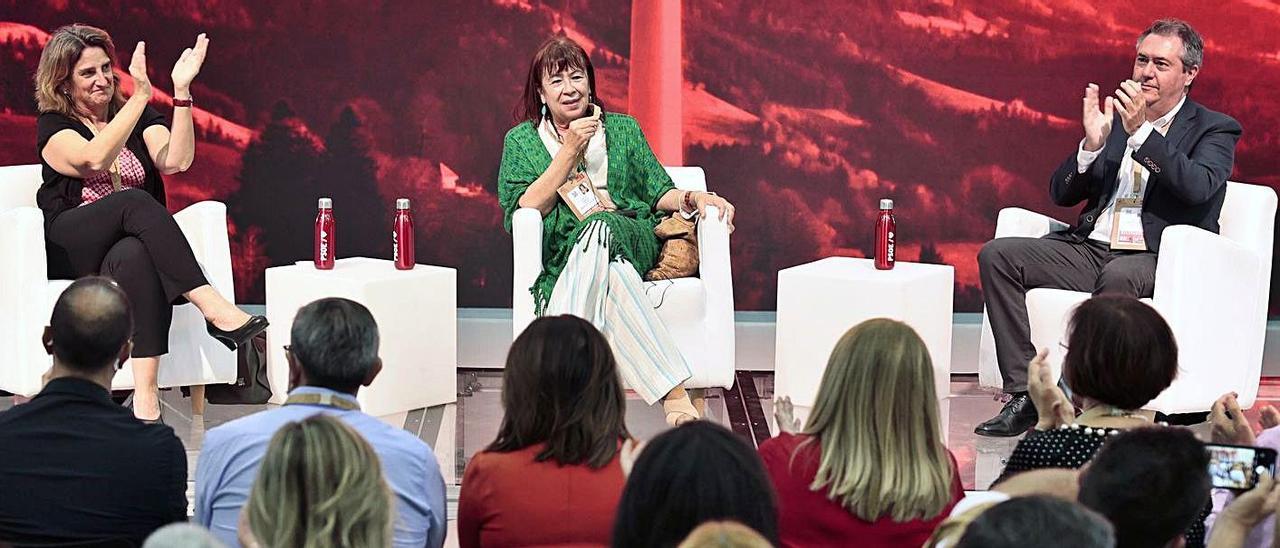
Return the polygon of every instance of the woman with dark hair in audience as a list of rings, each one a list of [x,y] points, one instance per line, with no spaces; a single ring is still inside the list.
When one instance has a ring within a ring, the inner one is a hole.
[[[798,434],[791,434],[789,400],[778,401],[780,435],[761,444],[759,451],[778,495],[780,537],[783,546],[835,545],[854,538],[860,546],[919,546],[964,494],[955,458],[943,445],[932,364],[926,345],[909,325],[889,319],[872,319],[849,329],[837,343],[828,361],[807,426]]]
[[[591,60],[585,50],[573,40],[560,34],[545,41],[531,59],[521,97],[514,112],[517,123],[505,136],[498,176],[497,198],[504,213],[504,227],[510,232],[514,215],[522,208],[537,209],[542,216],[542,271],[530,289],[538,315],[573,314],[593,322],[604,334],[614,349],[621,377],[650,405],[661,399],[669,425],[700,418],[683,384],[691,375],[687,362],[645,294],[641,275],[654,267],[661,246],[654,230],[661,218],[678,211],[690,219],[714,207],[730,231],[735,210],[727,200],[711,193],[677,190],[649,146],[635,118],[604,109]],[[557,192],[569,182],[575,188],[593,187],[601,205],[581,220]]]
[[[734,521],[751,528],[776,545],[778,541],[777,515],[774,496],[762,463],[753,448],[744,440],[723,427],[708,421],[695,421],[669,430],[649,441],[636,459],[619,503],[612,543],[614,548],[643,547],[676,547],[700,524],[710,521]]]
[[[464,547],[522,545],[607,545],[625,479],[619,456],[630,436],[624,423],[625,402],[614,359],[607,340],[588,322],[572,315],[537,318],[512,344],[505,364],[502,397],[504,415],[496,440],[469,461],[463,479],[458,510],[459,544]]]
[[[1063,380],[1078,399],[1082,412],[1075,417],[1073,404],[1055,382],[1046,360],[1049,349],[1042,349],[1029,365],[1028,378],[1029,392],[1039,415],[1037,426],[1018,443],[997,483],[1021,471],[1045,468],[1078,468],[1089,462],[1108,439],[1121,431],[1152,426],[1153,413],[1140,410],[1169,386],[1177,374],[1178,349],[1171,329],[1155,309],[1132,297],[1116,295],[1100,295],[1083,302],[1073,311],[1069,324],[1062,373]],[[1207,506],[1184,535],[1188,545],[1200,546],[1204,539],[1204,520],[1211,508]]]
[[[241,518],[240,541],[243,546],[330,548],[365,546],[372,547],[391,546],[393,510],[392,493],[384,480],[379,458],[370,445],[357,433],[339,419],[325,414],[318,414],[303,420],[285,425],[273,436]]]
[[[1177,372],[1177,346],[1170,328],[1156,310],[1134,298],[1115,295],[1101,295],[1085,301],[1073,311],[1069,325],[1062,374],[1064,381],[1081,402],[1082,413],[1075,418],[1072,403],[1057,386],[1045,361],[1049,349],[1042,349],[1029,366],[1029,390],[1041,417],[1034,430],[1019,442],[1011,456],[1001,479],[1020,471],[1047,467],[1078,468],[1090,460],[1112,432],[1152,425],[1151,414],[1138,411],[1171,384]]]

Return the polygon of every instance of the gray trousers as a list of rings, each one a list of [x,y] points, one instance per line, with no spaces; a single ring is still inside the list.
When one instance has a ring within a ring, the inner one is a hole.
[[[1037,352],[1031,341],[1026,299],[1027,290],[1035,288],[1053,288],[1102,294],[1120,294],[1140,298],[1152,296],[1158,254],[1148,251],[1111,251],[1107,243],[1060,234],[1051,234],[1041,238],[1011,237],[994,239],[983,246],[977,257],[985,307],[994,337],[998,363],[1006,393],[1027,391],[1027,365]]]

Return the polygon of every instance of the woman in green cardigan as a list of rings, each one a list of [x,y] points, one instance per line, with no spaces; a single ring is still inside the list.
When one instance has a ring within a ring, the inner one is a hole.
[[[508,232],[516,209],[537,208],[543,216],[543,270],[531,289],[538,314],[572,314],[587,319],[605,334],[617,358],[622,379],[650,404],[662,398],[668,424],[675,424],[700,418],[682,385],[690,376],[688,365],[646,297],[641,275],[654,267],[660,246],[653,229],[663,216],[678,211],[690,218],[705,212],[706,206],[715,206],[732,230],[733,205],[715,194],[677,190],[648,145],[635,119],[627,115],[602,112],[591,61],[581,46],[563,35],[546,40],[533,57],[521,101],[514,114],[519,123],[506,134],[499,175],[498,194]],[[571,179],[595,187],[603,209],[580,220],[557,191]]]

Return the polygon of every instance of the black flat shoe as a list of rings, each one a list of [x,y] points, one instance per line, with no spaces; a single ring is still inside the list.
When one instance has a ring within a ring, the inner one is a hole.
[[[1029,397],[1026,393],[1014,394],[996,416],[978,425],[974,431],[977,435],[995,437],[1011,437],[1021,435],[1036,424],[1038,417],[1037,410]]]
[[[266,329],[269,324],[265,316],[254,315],[243,325],[232,331],[226,331],[216,328],[212,322],[206,321],[207,330],[210,335],[234,352],[238,347]]]

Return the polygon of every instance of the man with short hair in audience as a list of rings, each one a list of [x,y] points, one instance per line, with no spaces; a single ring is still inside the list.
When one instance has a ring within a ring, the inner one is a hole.
[[[1183,544],[1183,535],[1195,521],[1201,519],[1210,496],[1209,457],[1204,445],[1189,430],[1171,427],[1153,427],[1131,430],[1116,436],[1101,448],[1081,474],[1078,499],[1080,503],[1106,516],[1114,526],[1118,547],[1150,547],[1179,546]]]
[[[208,431],[196,467],[195,518],[229,546],[237,546],[237,523],[273,434],[283,425],[320,413],[332,414],[350,426],[374,448],[384,469],[385,479],[396,497],[395,547],[441,547],[446,533],[445,487],[437,459],[428,445],[405,430],[388,425],[377,418],[362,412],[355,396],[360,386],[369,386],[383,366],[378,356],[378,328],[368,309],[352,300],[326,297],[300,308],[291,329],[291,346],[286,346],[291,390],[284,406],[244,417]]]
[[[1101,516],[1077,504],[1054,497],[1039,495],[1013,498],[998,504],[983,512],[968,525],[954,548],[1110,548],[1124,545],[1116,542],[1111,525]]]
[[[186,520],[186,452],[170,426],[142,422],[110,398],[111,379],[130,356],[133,325],[128,298],[116,283],[103,277],[86,277],[72,283],[58,298],[43,336],[43,345],[54,358],[47,385],[30,402],[0,413],[0,544],[80,543],[111,540],[139,546],[149,534],[168,523]]]

